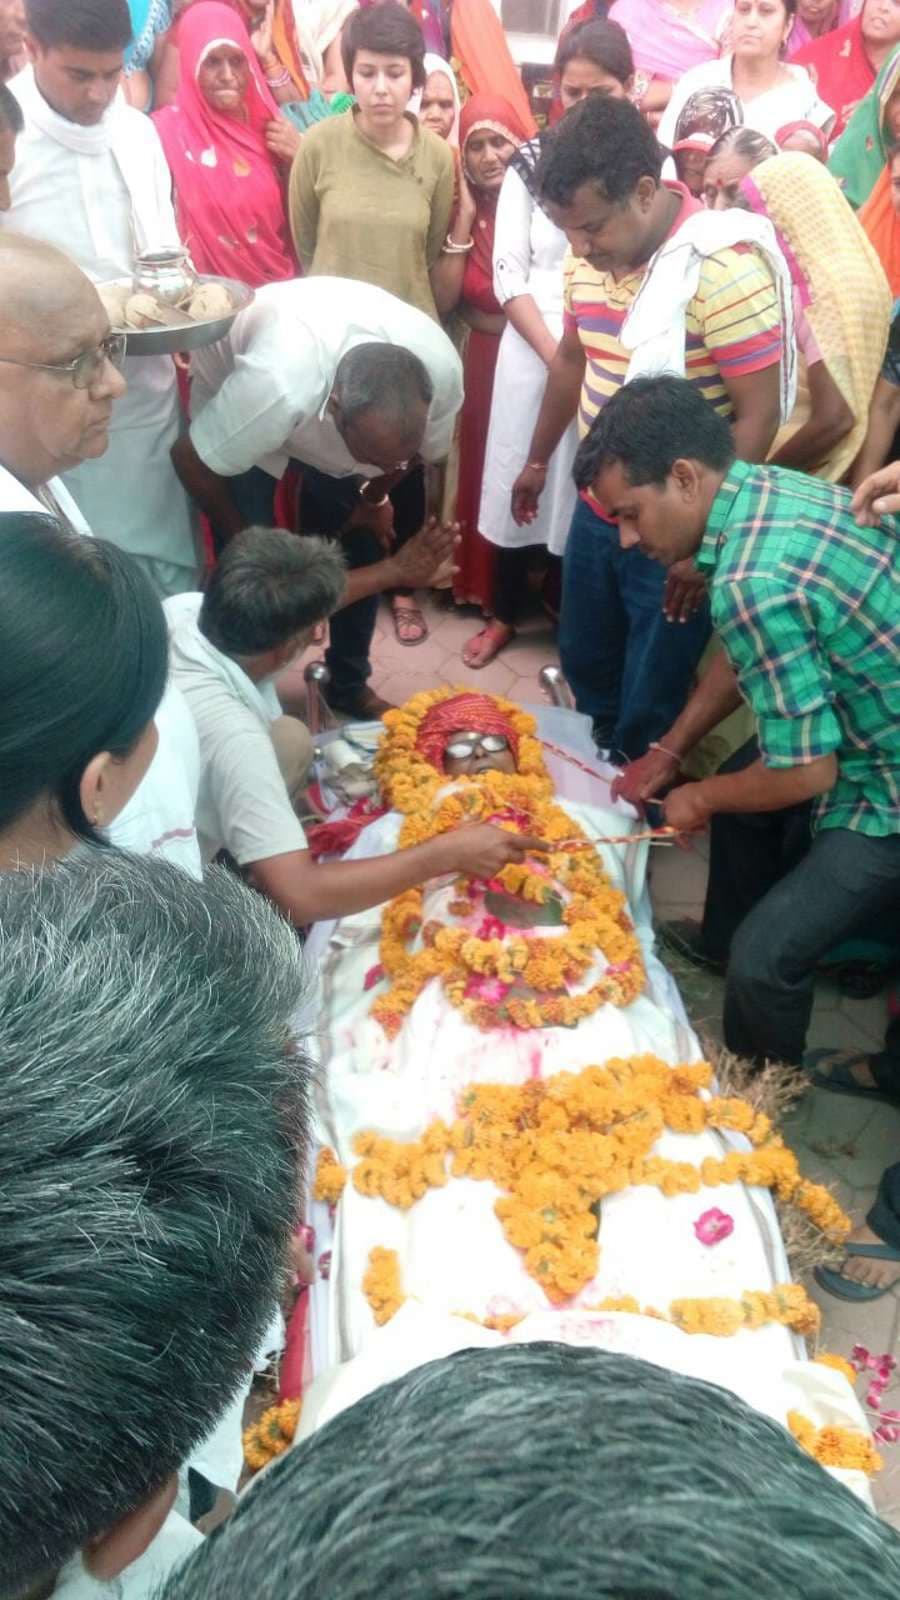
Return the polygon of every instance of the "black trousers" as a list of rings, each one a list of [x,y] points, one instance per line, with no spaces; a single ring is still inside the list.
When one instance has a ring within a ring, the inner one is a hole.
[[[870,926],[879,915],[900,916],[900,833],[879,837],[839,828],[823,828],[810,838],[810,805],[764,814],[716,815],[711,828],[710,871],[703,922],[704,944],[710,953],[728,958],[724,1010],[724,1037],[727,1048],[760,1063],[767,1059],[799,1064],[802,1059],[812,1006],[815,966],[834,945]],[[750,743],[721,769],[738,770],[756,760],[756,743]]]
[[[900,1161],[887,1169],[881,1179],[877,1195],[867,1218],[868,1225],[887,1243],[900,1250]],[[900,1108],[900,1015],[893,1018],[888,1027],[883,1050],[868,1059],[878,1087]]]
[[[349,571],[381,561],[383,553],[373,533],[366,529],[343,530],[358,502],[359,478],[335,478],[305,464],[302,469],[300,512],[302,531],[340,540],[342,551]],[[329,694],[338,701],[352,701],[365,685],[371,673],[370,650],[377,617],[378,597],[373,595],[343,608],[331,618],[326,662],[330,676]],[[277,481],[267,473],[258,467],[229,480],[230,494],[246,525],[273,523]],[[417,468],[392,490],[396,544],[400,546],[423,526],[425,511],[425,468]]]

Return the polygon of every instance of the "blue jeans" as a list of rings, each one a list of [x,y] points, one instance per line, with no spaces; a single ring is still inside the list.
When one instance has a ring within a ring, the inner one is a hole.
[[[666,569],[637,550],[621,550],[617,526],[596,515],[580,498],[573,516],[564,558],[559,643],[562,669],[574,695],[577,709],[593,718],[597,743],[636,758],[668,730],[687,700],[696,667],[712,630],[706,600],[687,623],[669,623],[661,612]]]

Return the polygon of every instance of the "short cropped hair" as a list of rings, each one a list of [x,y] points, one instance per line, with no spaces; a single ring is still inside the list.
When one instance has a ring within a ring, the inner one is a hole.
[[[632,77],[635,70],[630,42],[624,29],[616,22],[598,18],[587,21],[565,33],[560,42],[554,62],[554,72],[560,76],[573,60],[587,60],[625,85]]]
[[[610,203],[622,203],[633,194],[641,178],[649,176],[658,184],[662,167],[663,153],[654,133],[635,105],[628,100],[591,94],[569,111],[546,139],[536,174],[536,187],[541,200],[564,206],[570,204],[578,188],[592,183]]]
[[[354,1404],[273,1465],[223,1527],[170,1578],[161,1600],[232,1600],[236,1596],[290,1596],[290,1600],[358,1600],[374,1595],[395,1600],[722,1600],[850,1600],[895,1600],[900,1588],[900,1537],[797,1446],[786,1430],[722,1389],[629,1357],[555,1343],[530,1343],[490,1350],[471,1350],[425,1365]]]
[[[618,461],[633,485],[664,485],[676,459],[693,459],[712,469],[725,471],[734,459],[734,446],[729,423],[706,401],[691,382],[671,375],[641,378],[623,386],[599,412],[576,454],[573,473],[578,488],[590,488],[603,468]]]
[[[301,631],[327,619],[338,606],[346,585],[346,567],[340,551],[323,539],[299,536],[277,529],[254,527],[242,531],[226,546],[210,576],[198,618],[201,633],[224,654],[250,656],[280,647]]]
[[[406,6],[397,0],[384,0],[384,3],[352,11],[344,26],[341,41],[342,60],[347,80],[351,85],[356,54],[361,50],[388,56],[404,56],[410,61],[413,89],[422,88],[426,82],[424,37],[419,23]]]
[[[0,83],[0,131],[5,131],[17,136],[22,133],[24,126],[24,117],[18,101],[6,84]]]
[[[110,53],[127,48],[132,38],[132,26],[127,0],[25,0],[26,21],[30,33],[44,49],[67,47],[102,53]]]
[[[357,420],[367,411],[375,411],[381,417],[389,417],[404,426],[410,407],[417,403],[430,406],[433,396],[433,384],[425,365],[416,355],[402,347],[384,342],[372,341],[354,347],[340,359],[334,376],[332,394],[339,401],[345,423]]]
[[[290,1023],[303,993],[303,969],[294,931],[265,902],[224,870],[211,870],[201,884],[165,861],[86,849],[43,871],[0,874],[0,1473],[0,1593],[8,1594],[52,1571],[160,1487],[213,1426],[242,1383],[275,1307],[281,1266],[296,1216],[298,1175],[306,1147],[308,1065],[291,1046]]]

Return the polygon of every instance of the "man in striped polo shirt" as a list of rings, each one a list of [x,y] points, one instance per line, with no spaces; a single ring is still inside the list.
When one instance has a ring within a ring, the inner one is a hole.
[[[660,183],[663,154],[650,127],[630,102],[594,95],[570,112],[549,140],[536,178],[543,208],[568,237],[564,332],[550,370],[526,465],[512,491],[513,516],[522,524],[534,518],[550,457],[576,412],[582,434],[624,382],[631,357],[618,336],[655,252],[700,206],[680,183]],[[597,744],[636,758],[669,727],[685,702],[696,665],[709,636],[709,617],[698,576],[689,561],[667,575],[637,550],[621,550],[615,526],[589,492],[577,504],[565,554],[560,640],[561,662],[579,708],[593,718]],[[685,315],[685,368],[689,381],[730,421],[737,453],[747,461],[764,460],[780,421],[780,371],[784,336],[777,290],[766,262],[755,250],[740,246],[721,249],[703,259],[697,288]]]

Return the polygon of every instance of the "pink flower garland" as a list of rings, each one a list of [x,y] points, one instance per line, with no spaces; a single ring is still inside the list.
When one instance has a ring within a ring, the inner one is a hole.
[[[873,1373],[865,1398],[866,1405],[878,1418],[878,1426],[873,1429],[873,1436],[877,1443],[894,1443],[900,1440],[900,1410],[881,1407],[882,1397],[897,1368],[897,1359],[887,1353],[873,1356],[866,1347],[858,1344],[853,1347],[850,1360],[860,1374],[867,1371]]]

